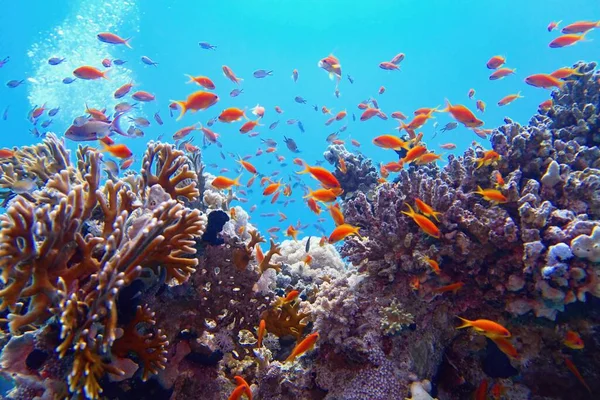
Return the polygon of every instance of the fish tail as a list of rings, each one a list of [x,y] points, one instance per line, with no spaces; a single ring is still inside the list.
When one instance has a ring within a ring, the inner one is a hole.
[[[107,75],[109,70],[108,70],[101,72],[102,79],[103,78],[107,80],[111,80],[110,79]]]
[[[119,113],[118,115],[117,113],[110,125],[110,129],[115,132],[122,136],[130,136],[122,130],[119,123],[120,122],[120,118],[125,114],[123,113]]]
[[[402,213],[411,217],[416,214],[414,210],[409,203],[405,202],[405,204],[409,209],[409,211],[401,211]]]
[[[443,109],[438,111],[441,112],[449,112],[452,105],[451,104],[448,99],[445,99],[446,105],[447,106]]]
[[[132,38],[130,37],[126,39],[125,39],[123,43],[125,46],[131,49],[133,49],[131,45],[130,46],[129,42]]]
[[[235,178],[232,185],[235,186],[241,186],[240,180],[241,176],[240,174],[237,178]]]
[[[300,160],[304,166],[304,170],[295,172],[298,174],[303,174],[310,173],[309,166],[305,161],[301,160]]]
[[[472,321],[470,321],[461,317],[457,316],[457,318],[458,318],[462,321],[462,325],[461,325],[455,328],[457,329],[460,329],[470,327],[472,326]]]
[[[193,83],[195,82],[192,75],[186,74],[183,75],[189,78],[189,81],[185,83]]]
[[[186,104],[185,102],[181,101],[172,100],[170,101],[178,105],[181,109],[180,114],[176,120],[177,121],[179,121],[187,111]]]

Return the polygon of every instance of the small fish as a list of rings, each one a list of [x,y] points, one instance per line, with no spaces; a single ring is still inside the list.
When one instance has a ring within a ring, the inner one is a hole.
[[[25,82],[25,80],[11,80],[6,83],[7,88],[8,87],[11,88],[15,88],[19,86]]]
[[[216,50],[217,46],[215,45],[211,45],[210,43],[206,42],[199,42],[198,44],[202,49],[209,50]]]
[[[311,236],[309,236],[305,246],[305,251],[307,254],[310,250],[310,246]]]
[[[525,96],[521,96],[520,92],[516,93],[518,94],[511,94],[504,97],[498,102],[498,106],[503,106],[507,105],[511,103],[515,100],[519,98],[523,98]]]
[[[241,186],[239,179],[241,177],[234,178],[236,179],[232,179],[222,176],[217,176],[211,183],[212,186],[218,189],[228,189],[233,186]]]
[[[137,106],[137,103],[130,104],[126,102],[121,102],[121,103],[116,104],[114,108],[116,112],[121,113],[125,113],[130,111]]]
[[[300,96],[297,96],[294,98],[295,102],[302,104],[306,104],[307,102],[308,101],[304,99],[304,98]]]
[[[457,128],[458,124],[457,122],[450,122],[448,123],[439,131],[444,132],[449,131],[454,129]]]
[[[160,125],[163,125],[163,122],[159,114],[159,112],[157,112],[154,114],[154,118],[156,122]]]
[[[600,27],[600,21],[580,21],[573,23],[566,26],[561,30],[561,33],[566,34],[585,33],[592,29]]]
[[[48,60],[48,64],[55,66],[60,64],[66,60],[65,58],[53,57],[49,59]]]
[[[23,179],[20,179],[14,183],[11,187],[12,192],[16,193],[17,194],[21,194],[30,193],[36,189],[36,185],[34,180],[27,178]]]
[[[452,143],[447,143],[445,144],[441,144],[440,146],[441,148],[451,150],[456,148],[457,147],[456,144]]]
[[[119,173],[119,167],[115,161],[113,160],[108,159],[103,161],[106,169],[111,174],[116,177]]]
[[[126,145],[122,144],[118,144],[108,145],[101,141],[102,146],[104,150],[108,152],[115,157],[123,159],[128,158],[130,158],[133,154],[132,152]]]
[[[565,340],[564,338],[563,344],[568,347],[575,350],[580,350],[584,348],[584,343],[583,341],[577,332],[570,330],[565,334]]]
[[[129,118],[136,126],[141,127],[147,127],[150,125],[150,121],[143,117],[139,117],[133,118],[131,117]]]
[[[14,151],[9,149],[5,149],[0,149],[0,159],[11,158],[14,156]]]
[[[348,81],[352,84],[354,83],[354,80],[348,73],[347,77]]]
[[[563,20],[556,22],[554,21],[550,22],[547,27],[548,32],[551,32],[558,27],[558,26],[562,21]]]
[[[485,112],[486,104],[481,100],[477,100],[476,105],[477,110],[483,113]]]
[[[52,121],[53,120],[48,120],[44,121],[41,125],[41,127],[45,129],[46,128],[51,125]]]
[[[571,359],[570,359],[565,356],[563,356],[567,367],[576,377],[580,382],[588,391],[591,395],[592,392],[591,389],[585,381],[583,377],[574,364]]]
[[[3,114],[3,120],[5,120],[6,121],[8,117],[8,114],[10,106],[7,106],[4,111]]]
[[[193,93],[188,96],[186,100],[178,101],[170,101],[180,107],[180,114],[176,121],[178,121],[185,115],[187,111],[194,111],[205,110],[217,103],[219,101],[219,97],[215,93],[200,90]]]
[[[59,106],[58,108],[54,108],[49,110],[48,112],[48,116],[53,117],[59,112],[60,108]]]
[[[95,67],[89,66],[82,66],[77,68],[73,71],[73,75],[80,79],[87,80],[94,80],[102,78],[104,79],[108,79],[106,72],[101,71]]]
[[[414,222],[418,225],[421,230],[428,235],[438,239],[442,236],[441,235],[439,228],[430,220],[426,217],[422,215],[416,213],[411,206],[407,203],[405,203],[409,210],[410,211],[402,211],[402,213],[412,218]]]
[[[480,319],[471,321],[461,317],[457,317],[462,321],[462,325],[459,326],[455,329],[460,329],[465,328],[472,327],[475,331],[493,339],[498,337],[502,338],[506,338],[511,337],[511,333],[503,326],[496,322],[490,320],[484,319]]]
[[[235,83],[239,85],[240,83],[243,79],[237,77],[234,73],[232,69],[226,65],[222,65],[222,70],[225,76],[230,80]]]
[[[301,121],[298,121],[297,123],[298,127],[302,133],[305,133],[305,130],[303,125]]]
[[[336,227],[331,234],[328,239],[328,244],[333,244],[342,240],[351,235],[356,235],[360,238],[362,238],[358,232],[360,228],[345,223]]]
[[[269,129],[272,130],[273,130],[278,126],[279,122],[280,121],[276,121],[274,122],[269,125]]]
[[[506,61],[506,58],[503,56],[497,55],[490,58],[486,65],[488,69],[496,69],[503,65]]]
[[[104,59],[103,59],[101,63],[102,63],[102,65],[106,68],[110,68],[112,65],[112,61],[110,59],[106,58]]]
[[[284,362],[293,362],[296,358],[313,349],[317,340],[319,339],[319,333],[316,332],[309,335],[293,349],[291,353],[288,357]]]
[[[526,77],[525,82],[530,85],[536,87],[548,89],[553,87],[560,88],[564,86],[565,82],[556,77],[549,74],[534,74]]]
[[[114,64],[119,66],[123,65],[128,62],[126,60],[116,59],[114,60],[113,61]]]
[[[230,93],[230,97],[236,97],[243,93],[243,89],[233,89]]]
[[[468,92],[468,98],[471,99],[472,99],[475,94],[475,90],[474,89],[470,89]]]
[[[156,67],[158,64],[158,63],[154,61],[150,58],[147,56],[142,56],[141,59],[142,62],[147,65],[154,66]]]
[[[0,60],[0,68],[1,68],[10,61],[10,56],[5,57],[4,59]]]
[[[299,151],[297,145],[293,139],[289,138],[288,138],[284,136],[284,141],[287,147],[291,152],[295,153],[299,153]]]
[[[472,193],[481,195],[486,200],[495,203],[504,203],[508,202],[508,199],[503,195],[501,191],[494,189],[482,189],[481,186],[478,186],[476,191]]]
[[[271,70],[267,71],[267,70],[260,69],[255,71],[254,70],[253,76],[256,78],[264,78],[268,76],[272,76],[273,75],[273,71]]]
[[[64,84],[70,84],[77,80],[76,78],[68,77],[67,77],[62,80],[63,85]]]
[[[137,92],[133,93],[131,97],[135,100],[143,102],[147,102],[154,101],[156,97],[152,94],[148,92],[144,91],[135,91]]]
[[[489,80],[497,80],[502,79],[507,76],[516,73],[516,68],[512,69],[508,68],[500,68],[495,71],[489,76]]]
[[[112,44],[122,44],[130,48],[131,48],[130,44],[128,43],[131,38],[125,39],[124,39],[117,35],[109,32],[102,32],[97,35],[98,40],[105,43]]]

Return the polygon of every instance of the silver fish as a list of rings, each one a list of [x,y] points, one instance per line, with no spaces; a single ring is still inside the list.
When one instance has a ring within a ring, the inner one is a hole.
[[[211,45],[210,43],[206,42],[198,42],[199,46],[203,49],[210,50],[216,50],[217,46],[215,45]]]
[[[156,122],[160,125],[163,125],[163,122],[159,114],[159,112],[157,112],[154,114],[154,118]]]
[[[142,62],[148,65],[155,66],[159,65],[158,64],[158,63],[153,61],[153,60],[146,56],[142,56],[141,59]]]
[[[270,123],[269,129],[272,130],[276,128],[279,122],[280,121],[277,121],[273,122],[271,125]]]
[[[88,120],[79,126],[73,124],[67,129],[64,136],[74,141],[87,141],[96,140],[108,136],[113,132],[115,132],[123,136],[128,136],[128,133],[122,131],[119,125],[120,118],[123,114],[121,113],[116,115],[112,122],[107,122],[96,120]]]
[[[118,66],[125,64],[127,61],[119,59],[115,59],[114,61],[113,59],[113,63],[116,65],[120,65]]]
[[[254,72],[253,75],[256,78],[264,78],[268,76],[272,76],[273,72],[272,70],[268,71],[260,69]]]
[[[243,93],[243,89],[233,89],[230,93],[230,97],[236,97]]]
[[[65,58],[53,57],[48,60],[48,64],[53,65],[58,65],[65,61]]]
[[[440,131],[442,132],[449,131],[454,129],[457,128],[458,125],[457,122],[448,122]]]

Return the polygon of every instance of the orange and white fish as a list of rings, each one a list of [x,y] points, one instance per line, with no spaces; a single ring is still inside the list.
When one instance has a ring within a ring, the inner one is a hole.
[[[318,63],[318,67],[323,69],[328,72],[331,79],[335,77],[337,78],[338,82],[341,80],[341,73],[342,75],[341,66],[339,60],[334,56],[330,54],[330,55],[322,59]]]
[[[292,362],[299,356],[300,356],[314,348],[316,342],[319,338],[319,334],[320,333],[316,332],[309,335],[294,348],[291,353],[288,357],[284,362]]]
[[[467,127],[473,128],[483,126],[484,122],[480,120],[475,116],[473,112],[463,105],[452,105],[446,98],[446,108],[440,111],[443,112],[450,112],[453,118]]]

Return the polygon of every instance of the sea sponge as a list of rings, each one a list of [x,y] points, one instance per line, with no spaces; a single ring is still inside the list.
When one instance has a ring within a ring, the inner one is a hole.
[[[571,249],[573,253],[578,257],[587,259],[592,262],[600,262],[600,226],[595,226],[590,235],[583,234],[576,237],[571,241]]]

